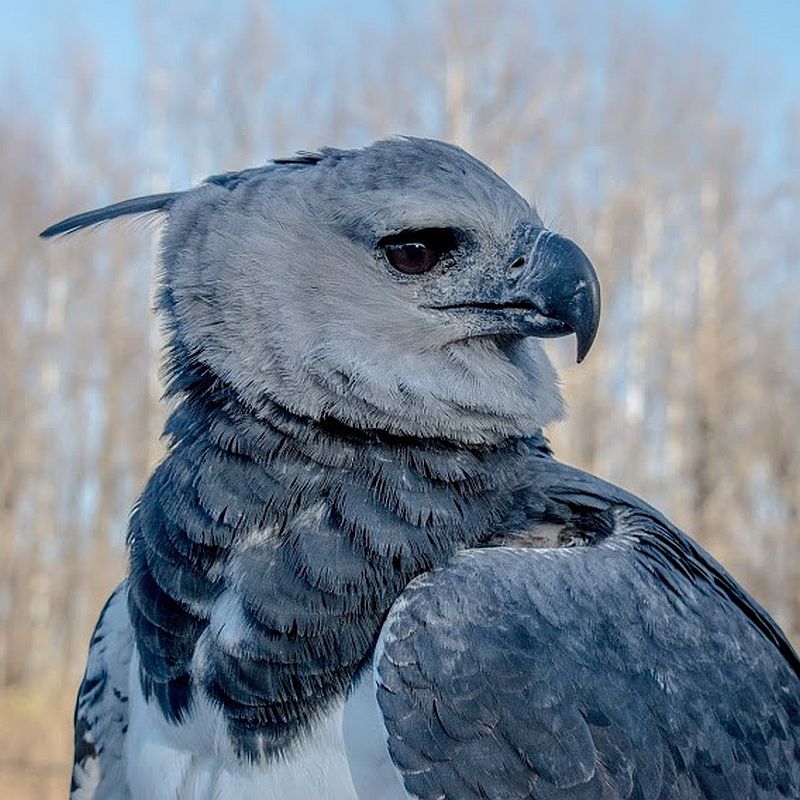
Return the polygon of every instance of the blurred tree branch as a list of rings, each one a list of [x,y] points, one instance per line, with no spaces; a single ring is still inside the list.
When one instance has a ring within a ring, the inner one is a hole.
[[[130,195],[179,188],[210,173],[253,165],[297,147],[358,144],[397,132],[450,138],[489,162],[537,204],[546,222],[577,238],[591,255],[603,280],[605,313],[600,337],[587,363],[573,370],[567,348],[555,345],[571,413],[567,423],[551,431],[559,456],[615,480],[660,506],[725,562],[800,642],[800,440],[796,428],[800,398],[800,240],[795,233],[800,210],[800,108],[787,109],[785,144],[766,155],[754,97],[739,105],[722,55],[643,11],[615,4],[599,29],[583,3],[505,2],[385,3],[381,12],[330,25],[322,18],[288,37],[270,8],[252,0],[230,21],[210,1],[157,12],[151,1],[140,6],[143,79],[128,103],[136,106],[136,129],[97,105],[103,66],[78,42],[65,51],[59,92],[46,113],[21,92],[6,92],[0,124],[1,235],[0,268],[0,447],[0,686],[34,685],[56,665],[62,681],[75,682],[101,600],[124,571],[124,531],[129,510],[160,449],[157,439],[163,415],[154,378],[159,338],[151,312],[156,248],[152,236],[124,223],[56,244],[37,242],[38,229],[63,215]]]

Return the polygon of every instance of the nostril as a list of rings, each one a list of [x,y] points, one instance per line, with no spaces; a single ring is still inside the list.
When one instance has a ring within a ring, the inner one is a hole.
[[[523,257],[519,257],[508,266],[506,275],[510,278],[515,277],[524,267],[526,263],[526,259]]]

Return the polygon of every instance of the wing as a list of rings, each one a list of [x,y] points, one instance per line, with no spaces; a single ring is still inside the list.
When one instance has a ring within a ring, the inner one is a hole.
[[[123,747],[128,721],[128,673],[133,643],[132,633],[127,610],[127,583],[123,583],[112,594],[102,611],[91,640],[86,670],[78,695],[75,712],[75,751],[70,796],[71,800],[122,800],[130,797],[126,782],[123,758]]]
[[[697,546],[642,505],[630,507],[620,489],[614,502],[601,501],[605,484],[574,483],[556,501],[585,512],[577,528],[588,545],[559,548],[502,547],[462,552],[444,569],[416,578],[394,605],[382,631],[375,659],[378,701],[388,736],[389,753],[411,795],[418,798],[574,800],[718,800],[734,798],[794,798],[800,796],[800,682],[795,655],[771,619]],[[588,530],[591,519],[603,530],[593,540]]]

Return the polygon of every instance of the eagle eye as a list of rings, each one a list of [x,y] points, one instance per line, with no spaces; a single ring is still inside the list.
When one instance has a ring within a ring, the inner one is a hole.
[[[457,236],[451,229],[432,228],[428,229],[406,231],[386,237],[379,242],[390,265],[401,273],[412,275],[424,274],[436,266],[444,255],[457,247]]]

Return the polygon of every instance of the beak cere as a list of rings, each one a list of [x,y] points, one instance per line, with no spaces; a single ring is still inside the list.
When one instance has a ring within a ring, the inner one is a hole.
[[[565,237],[542,230],[537,237],[525,266],[510,270],[514,275],[508,278],[510,284],[507,288],[508,304],[519,306],[528,306],[532,309],[526,334],[545,338],[575,334],[577,339],[577,363],[581,362],[589,351],[595,338],[599,325],[601,305],[599,280],[591,263],[578,245]]]

